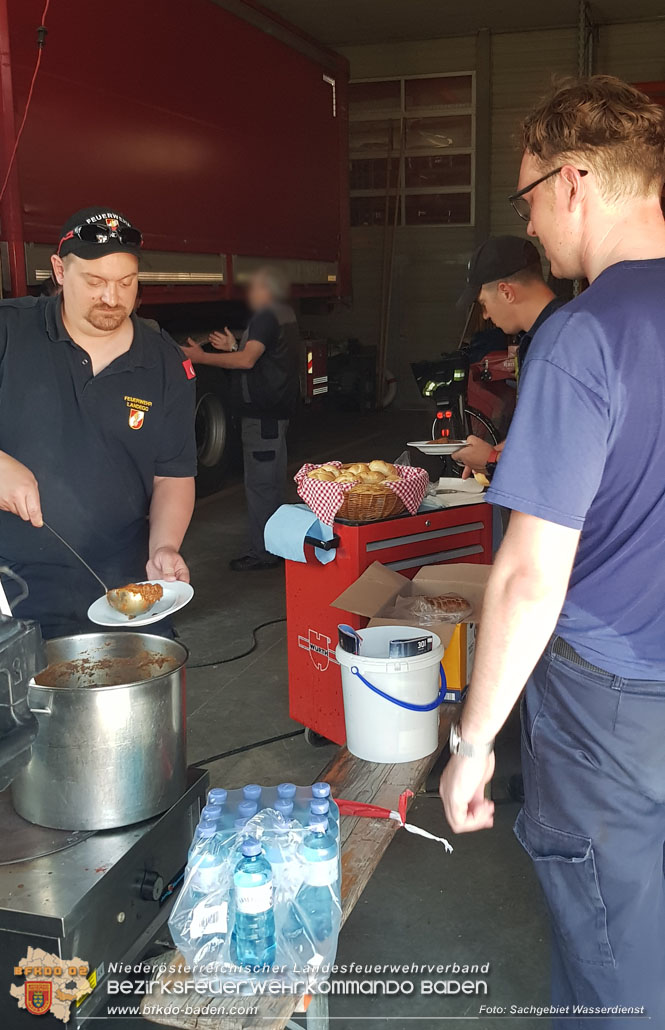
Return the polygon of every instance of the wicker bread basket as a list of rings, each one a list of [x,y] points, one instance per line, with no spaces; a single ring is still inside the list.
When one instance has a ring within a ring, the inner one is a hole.
[[[373,489],[363,489],[363,483],[346,492],[343,503],[337,512],[337,516],[354,522],[370,522],[388,518],[402,513],[407,509],[399,496],[387,486]]]

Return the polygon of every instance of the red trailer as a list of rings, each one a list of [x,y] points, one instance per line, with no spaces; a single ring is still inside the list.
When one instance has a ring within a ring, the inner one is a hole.
[[[118,207],[144,231],[145,243],[141,271],[144,304],[157,311],[164,326],[201,327],[225,317],[219,303],[237,300],[248,273],[261,262],[282,263],[297,295],[340,296],[349,291],[348,226],[347,61],[249,0],[112,0],[52,0],[46,16],[47,38],[22,140],[1,208],[0,254],[4,297],[35,292],[51,273],[49,260],[61,223],[75,209],[96,202]],[[0,92],[2,141],[0,167],[3,177],[25,106],[37,54],[37,33],[46,0],[0,0]],[[220,428],[210,424],[215,404],[198,414],[202,453],[212,467]]]

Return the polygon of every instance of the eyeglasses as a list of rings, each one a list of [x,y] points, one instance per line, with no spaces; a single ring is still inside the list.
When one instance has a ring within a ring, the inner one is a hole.
[[[87,223],[78,226],[69,232],[60,240],[57,252],[59,256],[63,243],[73,238],[77,238],[82,242],[103,245],[107,243],[112,239],[117,239],[124,246],[140,248],[143,243],[143,237],[139,230],[129,225],[120,225],[117,221]]]
[[[509,197],[508,199],[514,210],[521,219],[528,222],[530,219],[530,205],[524,196],[531,191],[537,186],[548,179],[560,173],[564,166],[560,166],[534,181]],[[581,177],[588,174],[588,170],[577,170]]]

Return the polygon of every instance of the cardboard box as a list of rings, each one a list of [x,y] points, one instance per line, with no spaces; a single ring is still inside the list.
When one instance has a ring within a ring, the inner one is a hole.
[[[479,620],[484,594],[491,566],[462,563],[423,567],[411,580],[376,562],[333,602],[333,606],[370,619],[368,626],[393,625],[406,625],[424,629],[423,633],[432,632],[439,636],[445,648],[443,664],[447,682],[446,701],[460,701],[470,679],[475,647],[476,626]],[[418,595],[435,596],[450,592],[458,593],[467,598],[473,607],[471,613],[460,624],[438,623],[425,627],[418,627],[417,621],[404,618],[387,617],[398,598]]]

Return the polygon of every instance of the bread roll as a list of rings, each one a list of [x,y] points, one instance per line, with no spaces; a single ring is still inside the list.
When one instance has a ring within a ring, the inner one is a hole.
[[[362,472],[369,472],[369,466],[365,463],[354,463],[348,467],[348,471],[356,475]]]
[[[319,471],[325,471],[332,472],[336,477],[340,470],[338,466],[330,464],[325,464],[319,467]]]
[[[347,471],[342,473],[335,477],[335,481],[339,483],[357,483],[359,477]]]
[[[399,482],[401,478],[398,473],[385,476],[384,481],[385,483],[394,482]]]
[[[362,482],[371,483],[379,483],[383,482],[385,478],[381,472],[377,471],[361,472],[359,476]]]
[[[394,465],[381,460],[375,460],[369,463],[369,467],[370,471],[382,473],[384,477],[391,475],[396,475],[396,469]]]
[[[335,481],[336,477],[335,472],[327,471],[321,468],[311,470],[307,475],[307,477],[315,480],[330,482]]]

